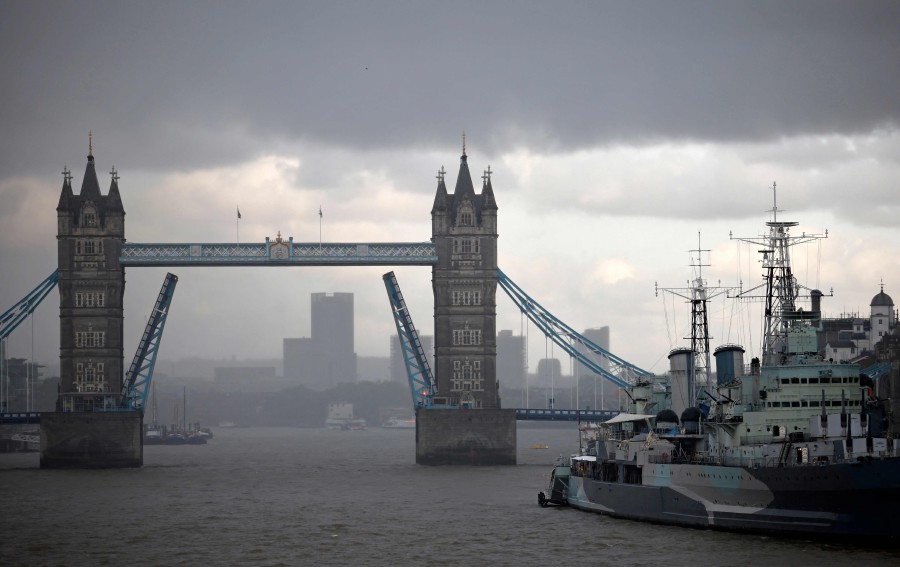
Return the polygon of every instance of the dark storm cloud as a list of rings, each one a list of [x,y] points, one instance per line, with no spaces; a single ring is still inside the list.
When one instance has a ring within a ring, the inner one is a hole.
[[[46,169],[48,160],[81,163],[85,151],[72,148],[93,128],[97,147],[121,168],[170,168],[220,164],[264,153],[284,142],[303,141],[358,149],[456,146],[462,129],[494,152],[517,146],[561,151],[618,142],[631,144],[670,139],[717,140],[765,140],[800,134],[859,133],[900,124],[900,4],[889,2],[457,2],[426,5],[419,2],[120,3],[116,2],[3,3],[0,27],[2,86],[0,164],[5,174]]]

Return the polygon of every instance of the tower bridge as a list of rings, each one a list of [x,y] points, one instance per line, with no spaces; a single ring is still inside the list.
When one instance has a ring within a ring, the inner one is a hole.
[[[453,193],[448,192],[442,167],[431,212],[432,230],[430,242],[386,243],[299,243],[281,236],[255,243],[130,243],[125,240],[125,213],[114,169],[108,194],[102,195],[91,150],[79,194],[73,193],[71,173],[66,169],[58,206],[58,282],[60,302],[60,400],[67,396],[99,400],[120,394],[123,387],[123,304],[125,268],[207,266],[383,266],[406,265],[431,266],[434,297],[434,380],[444,408],[471,408],[478,411],[417,411],[417,463],[514,464],[516,447],[515,420],[520,419],[567,419],[565,412],[531,414],[526,410],[501,409],[496,369],[496,293],[499,282],[516,303],[545,334],[598,373],[620,385],[647,373],[598,348],[548,313],[497,269],[498,210],[489,168],[484,172],[480,193],[475,192],[464,147]],[[41,466],[140,466],[142,462],[141,411],[111,416],[59,413],[41,423],[48,446],[42,448]],[[101,436],[103,449],[85,449],[86,441]]]

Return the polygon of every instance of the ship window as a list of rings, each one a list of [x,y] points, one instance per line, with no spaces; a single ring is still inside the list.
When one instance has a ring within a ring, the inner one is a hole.
[[[819,383],[819,379],[817,378],[809,378],[809,384],[817,384]]]
[[[791,378],[791,384],[799,384],[800,382],[799,378]]]
[[[801,384],[807,384],[807,379],[805,378],[801,378]]]
[[[791,402],[791,407],[800,407],[800,402],[798,401],[795,401]]]
[[[808,402],[805,400],[801,400],[801,406],[804,407],[808,407]]]
[[[819,401],[809,401],[810,407],[819,407]]]

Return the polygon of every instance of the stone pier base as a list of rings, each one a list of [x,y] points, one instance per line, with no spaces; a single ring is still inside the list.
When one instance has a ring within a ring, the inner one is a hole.
[[[113,412],[49,413],[41,414],[40,435],[41,445],[40,468],[117,468],[142,467],[143,461],[142,416],[140,412]]]
[[[516,417],[514,409],[418,409],[416,413],[416,463],[426,465],[515,465],[517,444]]]

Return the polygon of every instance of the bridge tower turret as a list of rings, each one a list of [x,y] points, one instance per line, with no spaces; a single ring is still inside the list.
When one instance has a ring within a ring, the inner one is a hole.
[[[433,269],[435,336],[435,375],[439,397],[450,403],[472,408],[500,408],[500,402],[496,372],[496,299],[497,277],[497,209],[490,178],[490,168],[484,173],[481,194],[475,195],[464,146],[454,193],[449,195],[445,186],[443,167],[438,176],[438,186],[432,211],[432,238],[438,259]]]
[[[106,196],[101,194],[91,145],[80,193],[74,196],[71,184],[72,177],[68,169],[64,169],[64,181],[57,210],[58,224],[58,257],[60,304],[60,408],[64,411],[79,411],[118,397],[123,379],[123,320],[124,269],[118,262],[124,242],[124,210],[118,187],[118,174],[113,167],[110,189]]]

